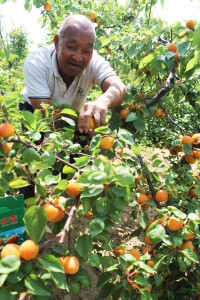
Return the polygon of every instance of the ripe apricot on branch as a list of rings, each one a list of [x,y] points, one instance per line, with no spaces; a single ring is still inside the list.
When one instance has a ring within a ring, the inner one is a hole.
[[[20,247],[20,257],[25,260],[30,260],[34,259],[38,255],[39,249],[38,245],[32,240],[27,240],[23,242]]]
[[[1,254],[1,258],[2,258],[13,255],[19,258],[20,258],[20,246],[16,244],[12,243],[8,243],[10,244],[5,245],[2,250]]]
[[[0,143],[0,146],[3,150],[5,155],[6,155],[10,152],[11,148],[11,144],[9,143],[4,144],[6,145],[1,145]]]
[[[192,142],[192,138],[189,136],[181,136],[181,140],[182,144],[191,144]]]
[[[194,251],[194,246],[192,242],[190,241],[186,241],[180,248],[180,250],[189,249],[193,251]]]
[[[193,153],[188,154],[190,155],[185,155],[185,158],[184,158],[186,162],[190,164],[194,164],[196,161],[196,160],[193,155]]]
[[[125,250],[124,247],[120,246],[115,246],[113,250],[114,255],[117,257],[123,254],[125,254]]]
[[[180,219],[169,218],[168,223],[167,222],[168,228],[172,231],[179,231],[182,227],[183,229],[183,221]]]
[[[73,256],[67,256],[64,260],[63,265],[65,273],[68,274],[72,275],[77,273],[79,269],[79,261],[77,257]]]
[[[91,11],[89,13],[89,17],[91,21],[94,21],[96,16],[95,12]]]
[[[186,23],[186,27],[190,29],[194,29],[195,23],[193,20],[187,20]]]
[[[67,185],[66,192],[69,196],[74,197],[75,197],[81,194],[81,193],[83,189],[83,185],[79,183],[75,182],[71,182],[73,183],[70,183]]]
[[[52,6],[51,5],[49,2],[45,2],[44,4],[44,8],[46,11],[50,11]]]
[[[2,123],[0,126],[0,136],[4,138],[8,138],[12,136],[14,133],[14,126],[12,124],[8,123]]]
[[[140,194],[140,195],[137,200],[138,202],[138,204],[142,205],[143,204],[147,201],[149,200],[147,196],[143,194]]]
[[[195,144],[200,144],[200,133],[195,133],[192,137],[192,143]]]
[[[120,115],[122,120],[126,120],[126,118],[130,112],[131,111],[127,108],[125,108],[120,111]]]
[[[156,200],[159,202],[165,202],[168,198],[168,193],[163,189],[158,191],[157,192],[155,196]]]
[[[192,153],[194,158],[198,160],[200,159],[200,151],[198,150],[193,150]]]
[[[140,250],[138,249],[131,249],[131,251],[130,249],[128,253],[135,257],[137,261],[138,260],[140,259]]]
[[[177,46],[173,43],[169,43],[165,46],[167,46],[168,51],[176,53],[174,52],[177,52]]]
[[[110,136],[106,136],[102,138],[101,141],[100,147],[105,150],[110,150],[113,146],[115,141],[113,137]]]
[[[53,219],[57,218],[57,217],[59,213],[58,208],[56,208],[53,204],[49,203],[47,203],[43,205],[43,207],[47,215],[47,220],[49,221],[53,221]]]

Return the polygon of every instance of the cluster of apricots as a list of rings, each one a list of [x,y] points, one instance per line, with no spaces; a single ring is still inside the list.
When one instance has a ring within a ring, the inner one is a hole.
[[[99,27],[101,24],[101,20],[97,18],[96,17],[96,13],[94,11],[90,11],[89,13],[89,17],[92,22],[95,22]]]
[[[11,124],[7,122],[0,124],[0,148],[4,149],[3,150],[5,155],[8,154],[8,153],[11,149],[11,144],[6,142],[7,143],[2,143],[3,139],[7,139],[13,136],[15,129],[14,131],[14,126]]]
[[[9,243],[5,245],[2,249],[1,254],[1,258],[5,258],[5,257],[13,255],[19,258],[20,259],[28,261],[33,259],[37,257],[39,250],[39,246],[32,240],[30,239],[25,241],[20,245],[12,243]]]
[[[39,252],[39,246],[32,240],[30,239],[25,241],[20,245],[12,243],[7,244],[2,248],[1,255],[1,259],[2,259],[9,256],[15,256],[22,260],[28,261],[32,260],[36,258]],[[60,257],[58,258],[60,262],[63,267],[66,274],[74,274],[78,272],[79,268],[79,259],[74,256],[67,256],[65,257]]]
[[[200,159],[200,151],[198,148],[194,148],[198,145],[200,145],[200,133],[194,133],[196,134],[191,133],[190,135],[180,135],[179,137],[180,141],[180,145],[178,145],[174,148],[171,148],[170,150],[170,154],[172,155],[176,155],[180,152],[183,152],[182,146],[185,145],[191,145],[192,147],[192,149],[190,153],[185,155],[184,158],[185,162],[189,164],[193,164],[198,160]],[[169,147],[168,143],[167,145],[166,143],[166,147]]]

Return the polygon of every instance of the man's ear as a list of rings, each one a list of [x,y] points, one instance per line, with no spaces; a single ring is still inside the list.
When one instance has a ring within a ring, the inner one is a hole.
[[[56,34],[54,37],[54,41],[55,49],[58,50],[58,48],[59,36]]]

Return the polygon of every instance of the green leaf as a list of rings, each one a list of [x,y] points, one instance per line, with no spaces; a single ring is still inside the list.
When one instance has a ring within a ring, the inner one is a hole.
[[[12,179],[9,183],[9,187],[14,188],[12,189],[16,189],[24,187],[29,185],[29,183],[25,180],[22,179],[18,177],[19,178]]]
[[[200,45],[200,27],[199,27],[194,31],[193,36],[193,44],[196,45]]]
[[[14,300],[16,299],[16,295],[12,293],[13,292],[6,290],[8,289],[1,288],[0,291],[0,299],[5,300]]]
[[[102,185],[93,185],[90,187],[84,187],[84,189],[82,193],[81,192],[81,197],[80,197],[81,199],[85,197],[93,197],[100,194],[104,189],[104,186]]]
[[[45,228],[47,223],[47,219],[45,209],[44,211],[43,207],[32,206],[26,210],[23,220],[26,227],[27,232],[31,239],[36,243],[37,243],[40,241],[44,234]]]
[[[84,234],[79,237],[78,238],[75,245],[75,248],[78,254],[83,258],[87,257],[87,256],[92,253],[91,252],[93,248],[92,240],[90,235]]]
[[[102,232],[105,226],[104,222],[100,219],[96,218],[94,219],[89,223],[89,227],[91,234],[93,237],[96,236]]]
[[[178,45],[178,52],[180,56],[184,55],[189,49],[191,45],[192,44],[188,41],[184,42]]]
[[[126,118],[126,122],[132,122],[138,119],[138,117],[136,113],[132,112],[130,112]]]
[[[79,282],[75,281],[70,281],[69,284],[70,289],[71,293],[75,296],[78,296],[81,292],[81,284]]]
[[[139,65],[139,69],[142,69],[143,68],[154,59],[154,55],[152,54],[150,54],[146,56],[140,61]]]
[[[55,164],[56,160],[55,154],[53,152],[49,151],[45,151],[42,156],[42,159],[44,163],[50,166],[53,166]]]
[[[60,111],[62,112],[60,113],[69,115],[73,116],[78,117],[77,113],[71,108],[65,108]]]
[[[36,120],[34,114],[28,111],[21,111],[22,117],[22,122],[26,128],[28,128],[30,130],[35,130],[36,128]]]
[[[117,269],[118,265],[118,263],[114,257],[108,256],[102,256],[104,257],[100,257],[102,267],[104,272],[106,271],[110,271],[109,272]]]
[[[191,58],[187,64],[186,69],[185,73],[186,72],[190,70],[193,69],[198,62],[196,58],[194,56],[192,59]]]
[[[88,258],[88,261],[89,265],[93,266],[91,267],[95,267],[99,268],[100,264],[101,263],[100,258],[97,254],[93,253],[91,253]]]
[[[125,167],[116,167],[116,174],[115,176],[117,180],[117,183],[122,186],[128,186],[132,184],[134,179],[133,175],[128,171],[130,170],[123,168]]]
[[[44,255],[40,258],[39,263],[40,264],[46,268],[49,270],[47,271],[53,272],[57,272],[64,273],[63,269],[60,263],[57,258],[53,255],[49,254],[46,254]]]
[[[4,272],[4,274],[8,274],[16,270],[18,270],[21,264],[21,262],[19,258],[13,255],[8,255],[10,256],[5,257],[0,260],[0,271],[3,275]]]
[[[41,160],[40,154],[34,149],[32,148],[28,148],[24,150],[22,154],[22,155],[24,162],[29,164],[34,161],[40,162]]]
[[[165,235],[165,231],[164,227],[159,224],[156,225],[156,226],[151,229],[149,227],[149,229],[147,233],[148,238],[155,244],[156,243],[158,243],[163,240],[163,239]]]
[[[0,274],[0,287],[2,287],[4,283],[5,282],[8,275],[9,274]],[[0,267],[1,267],[1,266],[0,265]]]
[[[79,167],[80,168],[84,167],[89,162],[90,158],[87,156],[83,156],[79,158],[74,158],[75,160],[75,166]]]
[[[187,248],[183,250],[181,250],[181,253],[187,258],[192,261],[196,263],[199,263],[199,260],[197,256],[193,251],[188,248]]]
[[[99,216],[103,216],[108,214],[110,210],[110,199],[109,199],[105,197],[101,197],[97,199],[96,198],[95,204],[93,209],[94,211],[94,215],[99,214]]]
[[[100,146],[101,140],[101,136],[102,135],[98,134],[92,138],[90,145],[90,151],[93,151]]]
[[[107,180],[107,174],[104,172],[97,171],[92,173],[88,176],[88,181],[92,183],[93,184],[104,184]]]
[[[107,283],[103,286],[102,287],[97,297],[97,299],[106,299],[111,293],[115,286],[113,283]]]
[[[134,144],[134,140],[132,134],[128,131],[124,129],[122,129],[120,128],[118,132],[118,134],[119,138],[125,142],[127,144],[132,145]]]
[[[141,151],[140,150],[136,145],[132,145],[131,148],[135,155],[138,156],[139,155]]]
[[[50,289],[48,284],[46,284],[44,280],[40,279],[36,274],[29,274],[29,275],[25,280],[25,285],[27,288],[31,293],[31,294],[41,296],[51,296],[51,289]]]
[[[80,269],[78,273],[76,275],[76,281],[79,281],[80,282],[83,289],[89,289],[90,287],[90,277],[87,271],[83,269]]]
[[[141,117],[139,118],[138,119],[134,121],[134,125],[137,131],[138,130],[139,132],[143,132],[145,129],[145,120]]]

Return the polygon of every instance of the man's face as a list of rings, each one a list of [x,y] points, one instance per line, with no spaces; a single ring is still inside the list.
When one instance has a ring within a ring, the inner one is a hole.
[[[68,29],[67,34],[60,36],[57,35],[54,37],[54,41],[57,55],[58,67],[60,73],[62,77],[74,77],[81,74],[86,68],[89,64],[91,60],[93,52],[94,44],[94,37],[93,33],[88,31],[81,28],[72,27]]]

